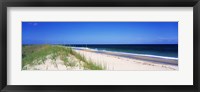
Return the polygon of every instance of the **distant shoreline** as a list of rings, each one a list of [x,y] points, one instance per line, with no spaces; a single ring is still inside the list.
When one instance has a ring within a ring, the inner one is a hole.
[[[149,62],[148,61],[150,62],[164,64],[174,65],[178,65],[178,58],[170,57],[158,56],[154,55],[140,54],[127,53],[123,52],[111,51],[99,50],[83,47],[70,47],[76,50],[81,50],[93,52],[98,53],[104,54],[117,56],[121,57],[130,58],[142,60]]]
[[[126,70],[143,71],[174,71],[178,70],[178,65],[172,63],[174,62],[167,59],[161,59],[166,62],[163,62],[159,61],[155,62],[156,58],[157,59],[159,58],[151,57],[145,56],[147,57],[132,55],[130,55],[135,57],[128,57],[123,54],[112,52],[99,52],[94,50],[88,49],[79,49],[71,48],[73,49],[78,53],[79,53],[87,59],[93,61],[91,62],[96,63],[102,65],[106,67],[106,70]],[[149,59],[155,59],[150,61]],[[175,61],[177,62],[176,59]]]

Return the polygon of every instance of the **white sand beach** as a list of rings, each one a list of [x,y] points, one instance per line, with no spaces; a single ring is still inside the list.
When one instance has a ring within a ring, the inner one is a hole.
[[[77,52],[86,57],[86,59],[88,59],[97,64],[102,65],[107,69],[105,70],[128,70],[145,71],[171,71],[178,70],[178,65],[168,64],[162,63],[152,62],[152,60],[149,60],[149,62],[147,57],[146,60],[140,59],[137,58],[137,59],[125,57],[122,57],[110,54],[100,53],[96,53],[96,52],[89,49],[83,49],[81,50],[74,50]],[[162,61],[168,61],[166,60],[168,59],[164,60]],[[142,58],[146,58],[144,57],[139,57]],[[168,60],[169,62],[171,61],[169,60]],[[155,60],[157,59],[156,57]]]
[[[32,63],[27,64],[22,68],[25,70],[62,70],[64,71],[69,70],[74,70],[78,71],[83,70],[111,70],[111,71],[115,70],[136,71],[171,71],[178,70],[178,60],[177,58],[165,57],[149,55],[135,54],[119,52],[108,51],[91,49],[87,48],[80,48],[72,47],[71,52],[70,52],[68,47],[56,46],[42,46],[48,50],[57,49],[57,54],[56,54],[52,52],[45,55],[44,56],[45,59],[41,59],[35,56],[33,57],[36,59],[33,59]],[[69,53],[67,54],[63,54],[64,52]]]

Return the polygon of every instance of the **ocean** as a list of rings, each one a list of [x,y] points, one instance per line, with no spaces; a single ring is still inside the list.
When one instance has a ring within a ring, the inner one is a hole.
[[[135,54],[150,55],[156,56],[167,57],[178,58],[178,44],[141,44],[143,45],[136,44],[138,45],[128,44],[123,45],[121,44],[111,44],[113,45],[107,44],[103,44],[99,45],[93,44],[88,45],[84,44],[80,44],[78,45],[64,45],[66,46],[79,47],[83,48],[87,48],[96,50],[101,51],[108,51],[119,52]]]

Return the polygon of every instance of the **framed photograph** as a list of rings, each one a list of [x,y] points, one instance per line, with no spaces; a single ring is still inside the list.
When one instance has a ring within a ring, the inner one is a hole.
[[[37,0],[32,1],[30,0],[8,0],[6,1],[1,1],[1,19],[0,23],[1,37],[1,46],[0,67],[1,78],[0,82],[1,91],[9,92],[12,91],[45,91],[49,90],[54,91],[72,91],[76,92],[83,91],[130,91],[151,92],[159,91],[168,92],[172,91],[177,92],[190,92],[199,91],[199,67],[198,48],[199,23],[199,16],[200,4],[199,0],[158,0],[108,0],[49,0],[45,1]]]

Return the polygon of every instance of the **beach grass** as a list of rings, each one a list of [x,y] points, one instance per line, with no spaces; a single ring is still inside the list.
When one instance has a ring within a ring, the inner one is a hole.
[[[71,66],[71,67],[75,66],[75,62],[74,61],[70,61],[68,57],[71,55],[82,62],[83,62],[83,65],[84,69],[89,70],[102,70],[105,68],[102,65],[96,64],[90,60],[88,60],[82,55],[78,53],[68,46],[69,47],[58,45],[28,45],[26,46],[22,46],[22,68],[27,65],[36,65],[44,63],[47,58],[47,56],[50,56],[50,59],[53,61],[55,61],[59,56],[62,61],[63,61],[66,66]]]

